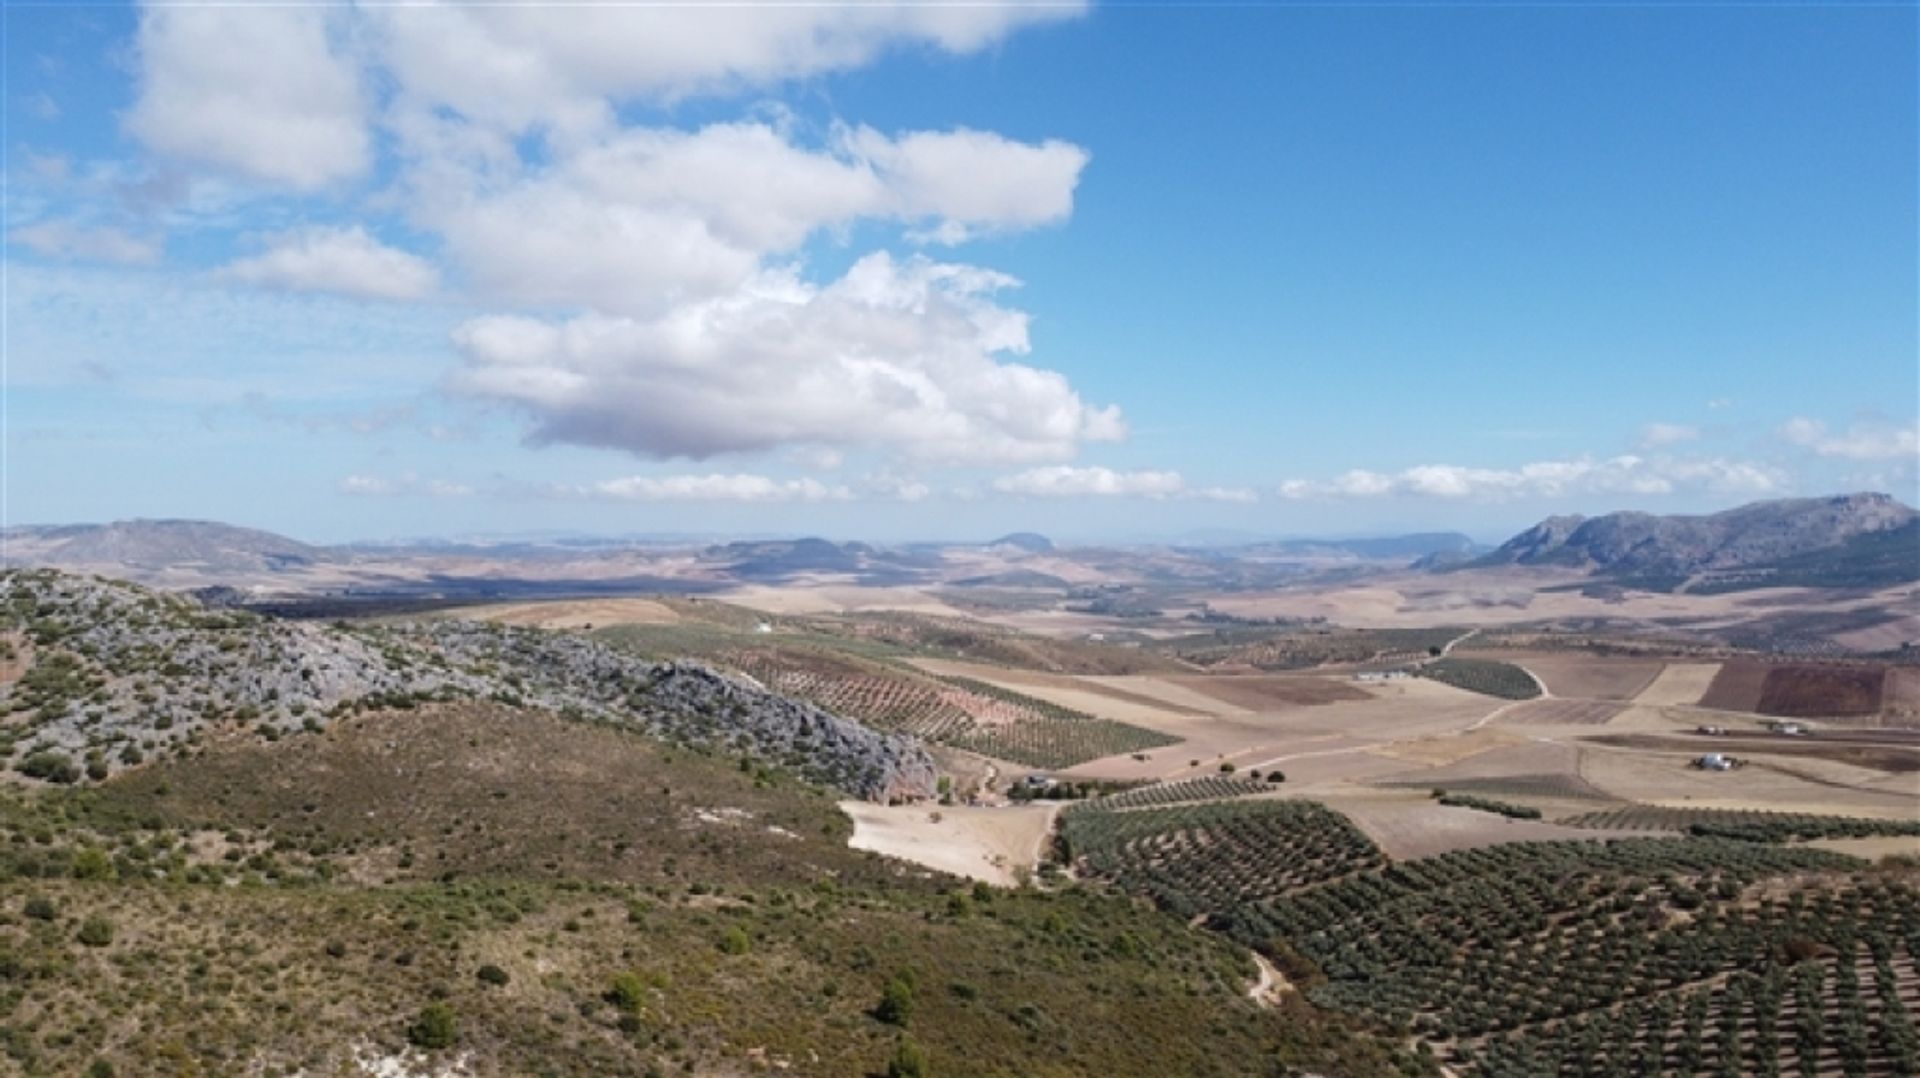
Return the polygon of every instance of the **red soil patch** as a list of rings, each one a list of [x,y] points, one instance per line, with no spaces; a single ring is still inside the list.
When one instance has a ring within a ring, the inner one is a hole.
[[[1870,715],[1880,712],[1886,673],[1885,667],[1859,666],[1784,665],[1775,667],[1767,672],[1756,708],[1763,715],[1804,717]]]
[[[1720,710],[1752,712],[1757,708],[1764,683],[1770,668],[1765,664],[1749,660],[1725,662],[1700,700],[1700,706]]]

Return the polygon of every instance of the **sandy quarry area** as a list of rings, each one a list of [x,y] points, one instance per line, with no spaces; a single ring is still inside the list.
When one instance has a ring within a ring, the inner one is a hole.
[[[938,806],[918,805],[884,806],[859,801],[843,801],[839,806],[854,820],[853,848],[872,851],[965,877],[1011,887],[1038,862],[1062,802],[998,806]]]

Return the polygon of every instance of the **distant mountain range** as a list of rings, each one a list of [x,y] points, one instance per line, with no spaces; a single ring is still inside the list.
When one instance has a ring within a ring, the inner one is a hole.
[[[301,567],[334,560],[334,553],[269,532],[207,521],[169,519],[155,520],[138,519],[101,524],[14,527],[5,533],[13,560],[56,566],[120,566],[148,570],[195,568],[218,573],[257,572]]]
[[[1556,516],[1527,529],[1487,555],[1441,569],[1482,568],[1508,565],[1553,566],[1584,569],[1624,585],[1659,591],[1714,592],[1773,586],[1871,587],[1920,580],[1920,513],[1883,493],[1860,493],[1832,497],[1765,501],[1703,516],[1662,516],[1638,512],[1620,512],[1597,517]]]

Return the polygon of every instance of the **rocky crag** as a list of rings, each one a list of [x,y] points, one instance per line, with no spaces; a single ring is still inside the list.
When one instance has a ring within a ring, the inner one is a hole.
[[[935,790],[935,766],[916,740],[878,732],[694,663],[649,663],[579,636],[449,619],[390,625],[328,625],[267,619],[116,581],[40,570],[0,572],[0,759],[30,778],[57,781],[95,780],[158,755],[183,753],[214,730],[246,728],[269,740],[318,730],[350,711],[412,707],[429,700],[486,699],[624,727],[701,750],[734,754],[790,769],[808,779],[872,800],[929,796]]]

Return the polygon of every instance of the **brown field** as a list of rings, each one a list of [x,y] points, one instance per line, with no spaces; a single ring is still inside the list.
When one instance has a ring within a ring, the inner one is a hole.
[[[1538,820],[1520,820],[1469,808],[1439,805],[1423,790],[1381,790],[1321,799],[1350,819],[1391,857],[1397,860],[1411,860],[1459,850],[1507,843],[1604,837],[1606,833]]]
[[[1768,670],[1765,664],[1752,660],[1735,660],[1723,664],[1699,702],[1699,706],[1719,710],[1750,712],[1756,711]]]
[[[1634,698],[1634,703],[1646,706],[1698,705],[1722,668],[1719,663],[1668,663],[1656,678]]]
[[[1575,744],[1537,741],[1502,746],[1443,766],[1420,770],[1396,772],[1379,780],[1376,785],[1426,789],[1437,788],[1490,795],[1568,801],[1610,800],[1610,794],[1584,779],[1586,753]]]
[[[1890,723],[1905,724],[1920,719],[1920,670],[1912,667],[1892,667],[1888,671],[1883,691],[1883,708]]]
[[[1800,717],[1876,715],[1881,709],[1885,671],[1883,667],[1853,666],[1779,665],[1767,672],[1755,711],[1765,715]]]
[[[1461,652],[1461,654],[1513,663],[1525,667],[1544,683],[1552,696],[1625,701],[1633,699],[1653,682],[1663,669],[1664,663],[1658,660],[1570,654],[1538,654],[1502,652],[1482,653]]]
[[[1534,725],[1598,725],[1607,723],[1627,709],[1627,704],[1609,700],[1555,699],[1526,701],[1503,711],[1498,720],[1501,724]]]
[[[1894,776],[1904,788],[1878,788],[1872,783],[1889,778],[1886,774],[1819,759],[1750,758],[1750,766],[1728,773],[1703,772],[1688,766],[1696,752],[1659,752],[1648,750],[1612,750],[1596,746],[1582,762],[1582,774],[1596,787],[1619,800],[1673,807],[1710,808],[1912,819],[1920,807],[1909,776]]]
[[[1257,712],[1371,699],[1370,694],[1350,681],[1315,676],[1219,675],[1213,676],[1168,677],[1164,680],[1246,710]]]
[[[1900,774],[1920,771],[1920,748],[1892,744],[1835,740],[1817,735],[1803,738],[1772,737],[1764,738],[1667,736],[1635,733],[1604,735],[1591,739],[1596,743],[1616,747],[1644,749],[1665,752],[1689,752],[1722,751],[1738,756],[1756,754],[1823,759],[1871,770]]]
[[[1829,850],[1869,860],[1877,860],[1884,857],[1897,856],[1920,859],[1920,836],[1902,836],[1886,836],[1822,839],[1810,841],[1806,845]]]

